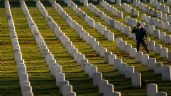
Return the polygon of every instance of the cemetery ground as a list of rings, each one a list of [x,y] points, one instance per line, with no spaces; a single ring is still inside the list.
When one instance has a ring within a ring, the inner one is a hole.
[[[67,23],[53,7],[49,1],[44,0],[40,0],[44,6],[48,13],[61,29],[64,34],[69,37],[73,44],[78,50],[80,52],[85,55],[86,59],[88,59],[91,64],[97,66],[99,72],[102,72],[103,78],[109,81],[109,83],[114,85],[114,90],[121,92],[122,96],[146,96],[146,90],[148,84],[153,83],[157,84],[159,88],[159,91],[167,92],[168,96],[171,96],[171,81],[162,81],[162,75],[155,75],[153,71],[148,69],[148,67],[143,65],[139,62],[136,62],[136,60],[123,52],[118,48],[116,46],[116,42],[109,41],[94,28],[90,27],[84,20],[84,19],[78,16],[76,12],[75,12],[62,1],[58,0],[56,1],[61,5],[68,15],[85,29],[87,33],[96,38],[99,43],[109,51],[117,55],[117,58],[120,58],[126,63],[130,66],[134,66],[135,70],[141,73],[142,77],[142,88],[131,87],[131,80],[124,77],[124,75],[120,75],[119,71],[114,67],[105,62],[104,58],[99,56],[83,39],[81,39],[74,29],[71,28]],[[34,96],[62,96],[59,92],[59,88],[56,84],[55,79],[49,71],[48,66],[45,61],[36,43],[30,30],[25,16],[22,11],[20,4],[18,0],[10,0],[11,12],[13,19],[14,23],[23,58],[25,61],[26,68],[29,76],[29,80],[31,85]],[[58,64],[62,66],[63,73],[65,73],[65,77],[73,87],[73,91],[76,92],[77,96],[103,96],[99,92],[98,87],[93,86],[93,80],[80,69],[80,65],[71,57],[67,50],[49,27],[37,7],[35,1],[26,1],[26,4],[28,7],[29,12],[31,16],[38,28],[40,33],[46,42],[47,46],[54,56]],[[20,96],[21,94],[18,76],[17,73],[17,68],[14,57],[10,36],[5,6],[3,5],[4,1],[2,0],[0,2],[0,38],[0,72],[1,77],[0,82],[0,96]],[[78,6],[82,10],[89,16],[95,20],[95,22],[99,22],[103,25],[114,34],[115,38],[122,38],[129,44],[133,45],[135,48],[135,41],[129,38],[121,33],[115,29],[111,28],[103,19],[92,12],[85,6],[83,4],[73,0]],[[91,1],[94,5],[106,14],[112,18],[117,20],[125,24],[125,19],[121,19],[113,15],[96,2]],[[159,62],[161,62],[166,65],[171,65],[166,58],[163,58],[151,51],[149,55],[150,57],[154,57]],[[170,52],[171,49],[171,45],[165,44],[160,40],[151,35],[147,35],[158,44],[160,44],[164,47],[167,47]],[[124,11],[122,7],[115,4],[110,4],[124,13],[124,17],[131,15]],[[135,7],[141,14],[146,13]],[[139,17],[134,19],[142,20]],[[141,50],[145,53],[144,49],[142,47]],[[128,5],[133,6],[132,3]],[[161,27],[157,29],[162,30]]]

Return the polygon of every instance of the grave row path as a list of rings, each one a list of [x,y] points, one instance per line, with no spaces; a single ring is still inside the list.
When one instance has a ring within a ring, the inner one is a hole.
[[[41,14],[38,9],[37,9],[35,5],[34,7],[28,7],[29,9],[29,11],[33,19],[37,25],[39,29],[40,33],[44,39],[49,49],[52,53],[57,61],[58,64],[62,66],[62,69],[65,74],[66,80],[68,80],[73,87],[73,92],[74,90],[77,94],[77,96],[99,96],[98,88],[93,86],[93,84],[92,80],[87,77],[89,76],[85,74],[81,69],[80,65],[75,62],[74,60],[75,59],[71,57],[67,51],[63,46],[60,41],[55,35],[53,31],[49,28],[45,20],[41,15]],[[65,25],[65,23],[63,23],[63,20],[59,20],[60,23],[58,24],[62,24],[62,28],[66,30],[64,31],[69,33],[73,31],[73,30],[68,29],[68,26]],[[74,37],[73,35],[73,37],[75,40],[76,41],[81,41]],[[79,44],[80,42],[76,42]],[[82,45],[80,44],[80,48]],[[88,49],[83,49],[86,50]]]
[[[56,22],[59,26],[60,28],[61,26],[61,31],[65,33],[70,39],[78,50],[83,54],[84,54],[87,59],[88,59],[90,63],[98,67],[99,72],[102,72],[103,74],[104,79],[106,79],[110,81],[108,82],[114,84],[115,88],[115,90],[120,91],[122,90],[123,94],[133,93],[134,90],[133,89],[127,90],[125,90],[131,87],[131,83],[130,80],[126,79],[125,78],[124,76],[120,75],[119,74],[117,70],[111,66],[104,62],[104,58],[99,57],[93,50],[93,49],[90,48],[88,44],[81,39],[80,38],[76,32],[74,32],[74,30],[69,27],[69,26],[64,20],[56,11],[56,10],[51,7],[47,7],[45,6],[49,14]],[[68,10],[67,12],[67,14],[69,10],[70,11],[74,14],[75,14],[71,9],[67,7],[63,7],[65,11]],[[146,94],[145,90],[139,89],[136,90],[143,92],[145,94]],[[104,38],[100,36],[99,36],[103,41]],[[48,3],[46,2],[41,2],[44,3]],[[140,95],[139,93],[138,95]],[[75,18],[74,19],[75,21]],[[123,83],[120,83],[121,82]]]
[[[59,94],[59,90],[56,86],[56,84],[55,79],[53,79],[48,69],[48,67],[36,44],[36,43],[33,38],[27,22],[26,18],[23,13],[20,7],[21,6],[16,7],[12,7],[11,5],[11,11],[14,19],[13,19],[15,24],[16,32],[18,35],[18,39],[20,43],[20,47],[22,52],[23,59],[25,60],[26,67],[29,77],[30,82],[33,90],[34,95],[37,96],[50,96],[48,95],[55,96],[60,96]],[[19,3],[18,1],[17,3]]]
[[[154,6],[149,3],[143,2],[146,5],[156,10],[161,11]],[[162,11],[163,13],[166,13],[166,14],[170,15],[169,13],[165,12]],[[164,4],[164,3],[161,3],[161,4]],[[159,2],[160,3],[160,2]],[[170,7],[170,6],[169,6]]]
[[[20,90],[19,80],[17,76],[17,71],[15,60],[13,54],[13,49],[11,43],[10,34],[9,32],[7,19],[6,14],[6,9],[4,8],[0,8],[0,96],[3,96],[4,94],[8,94],[8,96],[19,96],[21,95]]]
[[[161,11],[162,13],[166,13],[167,15],[170,15],[170,13],[164,12],[158,9],[154,6],[150,4],[150,2],[147,3],[146,2],[140,2],[147,6],[147,7],[149,7],[155,10],[154,10]],[[161,3],[161,4],[164,4],[164,3]],[[166,3],[165,5],[167,5]],[[161,18],[160,20],[162,20]],[[160,3],[160,2],[159,2]],[[169,10],[170,10],[170,9]],[[159,19],[159,18],[158,18]],[[163,20],[164,21],[164,20]]]
[[[134,40],[129,38],[127,38],[129,37],[124,35],[120,32],[117,32],[111,28],[109,27],[111,26],[109,26],[101,19],[103,21],[98,20],[101,18],[99,17],[97,18],[92,18],[100,22],[102,22],[103,26],[104,25],[109,29],[112,29],[110,30],[116,34],[119,34],[116,36],[115,34],[115,38],[117,38],[117,36],[120,37],[124,38],[122,39],[126,41],[128,42],[126,43],[133,45],[133,47],[137,48],[136,47],[136,45]],[[150,51],[149,57],[153,58],[157,58],[155,59],[159,62],[163,62],[162,63],[167,65],[170,64],[167,59],[168,58],[163,58],[159,56],[161,55],[157,55],[153,52],[155,51]],[[99,6],[95,6],[98,8],[106,14],[112,18],[121,22],[125,24],[124,19],[120,19],[117,17],[112,15],[112,13],[111,13],[106,10],[101,6],[97,5]],[[167,47],[169,51],[170,48],[171,50],[171,48],[168,47],[169,45],[164,44],[159,40],[155,38],[154,40],[153,37],[154,36],[149,35],[151,36],[148,35],[150,38],[151,39],[157,42],[156,43],[156,44],[160,44],[164,47]],[[131,15],[125,12],[123,12],[124,14],[124,16],[129,16]],[[142,52],[145,53],[144,47],[143,49],[141,46],[140,50],[144,51]],[[92,12],[88,12],[89,11],[87,7],[87,11],[86,9],[85,11],[91,14],[92,14]],[[115,7],[117,8],[121,10],[121,8]],[[94,15],[96,16],[95,13]]]
[[[167,85],[171,85],[171,82],[162,82],[161,79],[161,75],[154,75],[154,73],[146,69],[148,68],[140,65],[142,64],[139,64],[135,62],[136,63],[133,63],[135,67],[135,69],[137,69],[138,72],[142,73],[142,79],[145,80],[146,85],[147,84],[151,82],[155,82],[155,83],[159,84],[160,88],[163,90],[165,90],[169,95],[171,91],[169,91],[171,87],[170,87]],[[129,43],[127,44],[131,44],[135,41],[129,39],[129,38],[123,35],[119,32],[117,32],[117,31],[110,28],[101,18],[97,16],[93,13],[89,11],[89,9],[84,6],[83,8],[82,6],[80,7],[87,15],[88,13],[88,16],[92,17],[94,20],[99,22],[104,25],[113,32],[115,33],[115,38],[120,37],[121,37]],[[160,58],[160,57],[155,55],[154,52],[150,54],[150,57],[154,57],[156,58],[157,56],[157,61],[162,62],[166,64],[168,64],[168,61],[164,58]],[[97,7],[104,10],[101,10],[105,13],[107,13],[111,15],[110,13],[109,13],[100,6]],[[68,14],[73,13],[71,14],[75,16],[73,11],[72,12],[71,10],[67,11]],[[77,16],[77,19],[73,19],[79,21],[81,22],[82,21],[80,17]],[[122,54],[120,53],[121,56],[123,56],[123,58],[125,57],[124,55],[126,54]],[[130,61],[133,61],[131,62],[136,61],[132,59],[132,60],[130,59]],[[116,50],[118,49],[114,48],[112,48]],[[138,66],[140,68],[136,68]],[[116,55],[118,55],[117,52]],[[123,59],[124,62],[125,59]],[[127,60],[126,64],[128,62]],[[107,48],[106,45],[105,47]],[[90,29],[89,27],[88,29]],[[95,33],[94,31],[93,33]],[[97,34],[96,36],[98,36]],[[167,86],[169,87],[166,87]]]

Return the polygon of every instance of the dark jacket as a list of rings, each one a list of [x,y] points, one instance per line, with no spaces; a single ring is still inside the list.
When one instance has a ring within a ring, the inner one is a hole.
[[[138,41],[140,41],[144,40],[144,36],[147,37],[146,32],[147,31],[143,28],[139,28],[135,27],[132,29],[132,33],[135,33],[136,37],[137,42]]]

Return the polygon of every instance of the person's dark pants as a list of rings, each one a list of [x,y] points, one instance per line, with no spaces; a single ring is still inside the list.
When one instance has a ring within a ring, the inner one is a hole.
[[[149,53],[149,49],[148,51],[147,46],[144,40],[137,40],[136,44],[137,43],[136,45],[137,49],[138,52],[139,50],[140,45],[141,43],[147,52],[148,53]]]

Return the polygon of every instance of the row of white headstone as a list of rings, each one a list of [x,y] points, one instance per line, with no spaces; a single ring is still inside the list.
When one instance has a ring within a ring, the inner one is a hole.
[[[134,34],[130,33],[130,28],[124,25],[123,23],[119,22],[119,21],[115,20],[105,14],[104,16],[104,18],[110,18],[110,20],[106,21],[107,20],[102,18],[112,28],[118,29],[120,31],[126,35],[128,34],[130,38],[131,37],[135,39],[135,35]],[[97,16],[99,16],[99,17],[103,17],[98,14],[96,14],[101,11],[97,7],[95,8],[90,7],[89,10],[92,11],[93,13],[95,13]],[[93,9],[97,9],[97,13],[95,11],[92,11]],[[93,7],[96,7],[93,5]],[[103,26],[103,25],[102,25]],[[103,27],[102,27],[103,28]]]
[[[113,25],[114,23],[110,21],[113,21],[113,19],[108,16],[103,12],[97,8],[97,7],[90,3],[88,6],[88,9],[100,17],[108,24],[112,27],[113,26],[115,25]],[[120,14],[119,18],[123,18],[123,14]],[[118,13],[118,15],[119,15],[119,14]]]
[[[171,24],[168,22],[166,22],[162,20],[155,18],[154,18],[150,16],[145,15],[147,14],[142,14],[141,17],[142,20],[147,23],[151,25],[154,25],[158,28],[163,29],[168,31],[166,32],[171,32]],[[170,17],[169,19],[171,19]]]
[[[41,52],[41,53],[45,59],[47,66],[48,64],[49,70],[54,78],[56,79],[56,85],[59,86],[60,90],[60,93],[64,94],[62,95],[65,96],[76,96],[76,93],[71,90],[73,90],[71,85],[69,85],[69,81],[68,80],[67,83],[68,84],[64,84],[61,86],[59,85],[63,83],[63,81],[66,81],[65,79],[65,75],[62,71],[62,66],[58,65],[53,55],[49,50],[43,38],[39,32],[39,31],[35,23],[29,13],[29,10],[28,10],[26,5],[24,1],[22,1],[21,4],[23,12],[25,15],[27,19],[27,21],[33,36]],[[44,10],[45,11],[40,11],[43,13],[45,13],[41,15],[46,16],[48,15],[46,11]],[[37,5],[39,5],[38,2],[40,1],[36,1]]]
[[[118,10],[117,9],[117,8],[113,7],[115,6],[112,6],[105,1],[103,0],[101,0],[100,3],[100,5],[106,9],[106,10],[110,12],[114,15],[120,18],[123,18],[123,12],[122,12]]]
[[[165,13],[170,14],[171,12],[170,13],[171,9],[169,6],[168,6],[159,2],[156,0],[150,0],[150,5],[154,6],[154,7],[163,12],[167,12]],[[171,1],[170,0],[166,0],[169,1],[167,2],[171,4]]]
[[[171,15],[167,14],[166,13],[155,9],[150,7],[151,6],[146,5],[143,3],[139,1],[135,0],[136,1],[132,4],[135,6],[145,12],[152,15],[157,18],[160,19],[165,20],[163,21],[167,21],[166,18],[168,18],[168,20],[171,16]],[[170,9],[165,9],[165,11],[168,11]],[[170,21],[169,19],[169,23],[171,23]]]
[[[119,61],[121,60],[117,60],[113,62],[116,62],[116,65],[117,67],[119,62],[121,65],[122,66],[120,71],[122,71],[120,72],[124,74],[122,75],[125,75],[126,78],[131,78],[132,86],[136,87],[140,87],[142,86],[141,77],[141,73],[135,71],[134,66],[129,66],[126,64]],[[132,57],[136,58],[136,54],[137,52],[136,48],[132,48],[132,45],[127,44],[127,42],[122,40],[122,38],[117,38],[116,41],[116,47],[118,48],[123,52],[125,52],[125,54],[129,54],[130,57]],[[147,60],[146,60],[148,56],[144,55],[141,61],[143,65],[145,61],[145,64]],[[126,71],[123,71],[124,70]]]
[[[20,47],[20,46],[17,35],[15,28],[15,23],[14,25],[13,18],[11,12],[10,5],[8,0],[5,0],[6,15],[7,17],[8,23],[10,34],[11,41],[13,49],[15,60],[17,67],[17,71],[19,79],[20,89],[21,87],[21,92],[22,96],[33,96],[32,87],[30,84],[29,78],[28,75],[25,64],[25,62],[22,57],[22,53]]]
[[[170,74],[171,70],[171,66],[165,65],[164,65],[160,62],[156,62],[156,59],[154,58],[150,58],[148,54],[143,54],[143,52],[139,51],[137,52],[135,48],[132,48],[132,45],[127,44],[126,41],[123,41],[122,38],[117,38],[116,43],[118,44],[116,44],[118,48],[119,48],[124,52],[126,53],[124,54],[128,54],[132,57],[134,57],[137,62],[141,62],[142,66],[143,65],[149,66],[147,67],[151,70],[154,70],[154,74],[162,74],[162,80],[167,81],[171,81],[171,72]],[[150,43],[151,43],[151,41],[147,41]],[[152,42],[153,44],[155,43],[153,42]],[[158,46],[157,44],[156,47]]]
[[[115,67],[119,70],[120,74],[126,75],[124,76],[127,78],[131,78],[132,84],[132,86],[137,87],[141,87],[141,74],[137,73],[139,72],[134,72],[134,66],[128,66],[128,65],[121,62],[118,62],[118,60],[116,60],[117,59],[115,54],[113,54],[110,52],[106,52],[104,57],[105,61],[111,65],[115,65]],[[106,29],[105,28],[105,26],[103,29],[99,28],[102,30]],[[130,53],[132,53],[131,51]],[[116,61],[115,63],[115,59]]]
[[[78,0],[76,1],[80,1],[79,2],[84,4],[84,6],[88,6],[88,0]]]
[[[78,15],[79,16],[84,19],[85,22],[91,27],[97,29],[95,30],[99,30],[97,31],[102,35],[104,35],[106,39],[110,41],[114,41],[114,33],[113,33],[108,30],[107,29],[105,26],[101,25],[101,23],[97,22],[94,21],[96,20],[92,20],[94,19],[88,16],[86,16],[88,15],[84,13],[86,12],[84,12],[79,8],[78,8],[74,10],[74,8],[72,8],[72,6],[68,6],[70,7],[75,11]],[[112,23],[112,20],[109,20],[111,21],[109,22],[114,24],[114,20]],[[84,16],[82,15],[80,14],[84,14]],[[69,3],[74,3],[72,2],[71,2]]]
[[[125,12],[130,13],[132,17],[139,17],[139,11],[132,7],[126,3],[122,3],[122,8],[123,8]]]
[[[162,91],[158,91],[158,85],[153,83],[151,83],[147,85],[147,96],[167,96],[167,93]]]
[[[103,96],[121,96],[121,93],[119,92],[114,91],[114,89],[113,85],[107,83],[104,85],[101,84],[100,81],[105,81],[102,78],[102,73],[98,72],[97,70],[98,70],[96,66],[93,66],[93,65],[89,63],[87,59],[85,59],[85,56],[79,52],[78,51],[75,47],[74,45],[71,45],[71,47],[66,47],[68,46],[65,47],[68,51],[74,58],[77,62],[77,63],[81,65],[81,69],[88,75],[89,75],[89,78],[93,78],[93,83],[95,87],[97,83],[98,82],[100,83],[98,84],[102,86],[98,86],[99,87],[99,91],[105,95]],[[65,37],[68,38],[67,36],[63,35],[61,34],[63,34],[59,27],[54,30],[53,29],[53,27],[51,27],[51,28],[55,33],[58,38],[60,38],[62,39],[60,39],[61,41],[62,42],[63,42],[63,45],[69,44],[65,42],[67,41],[62,41],[64,40],[59,36],[64,36],[65,39]],[[56,26],[55,22],[52,18],[48,20],[49,24],[48,22],[49,27],[52,26]],[[60,5],[56,3],[55,5],[57,6],[55,7],[57,11],[61,12],[63,10],[60,6]],[[72,47],[74,51],[76,49],[77,51],[73,53],[71,49]],[[101,80],[100,78],[99,80],[99,74],[97,77],[96,73],[97,74],[100,73]],[[66,13],[65,15],[67,15],[69,17]],[[65,13],[64,10],[63,12]],[[75,56],[77,55],[78,57]],[[104,88],[106,89],[101,89]],[[73,43],[69,43],[71,44]],[[96,84],[94,84],[95,82]],[[65,43],[67,44],[64,44]]]
[[[143,10],[145,12],[152,15],[156,14],[156,16],[157,18],[154,18],[152,21],[149,21],[149,22],[154,23],[154,21],[159,22],[160,21],[161,22],[163,20],[163,21],[166,21],[162,23],[165,23],[165,25],[169,25],[169,23],[171,23],[171,15],[168,15],[165,13],[162,14],[162,12],[160,12],[160,11],[158,12],[157,10],[154,9],[151,9],[151,11],[147,11],[147,9],[149,10],[150,7],[147,8],[146,11]],[[153,12],[156,11],[156,13]],[[158,25],[158,27],[161,27]],[[140,9],[142,9],[141,7]],[[162,19],[162,20],[159,19]],[[147,16],[147,14],[146,15]],[[156,19],[154,20],[154,19]],[[137,6],[138,7],[138,6]],[[149,17],[150,18],[150,17]],[[158,19],[157,19],[158,18]],[[156,24],[157,25],[157,24]],[[163,27],[163,26],[162,26]],[[166,27],[167,27],[167,26]]]

